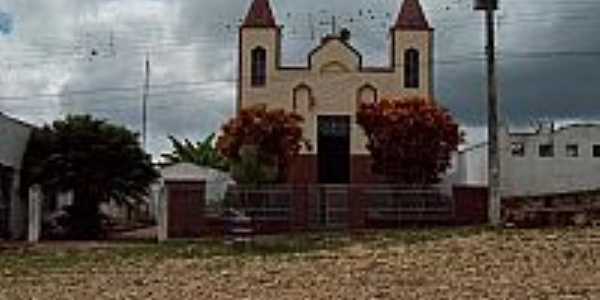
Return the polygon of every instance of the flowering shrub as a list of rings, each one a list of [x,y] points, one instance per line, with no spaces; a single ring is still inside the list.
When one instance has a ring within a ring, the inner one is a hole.
[[[447,110],[420,98],[399,98],[380,101],[376,103],[363,103],[357,113],[357,122],[364,130],[368,138],[367,147],[373,159],[373,171],[384,176],[394,182],[404,184],[432,184],[440,182],[440,176],[450,165],[452,152],[456,151],[463,138],[458,125]]]
[[[277,172],[277,180],[283,180],[290,162],[300,151],[303,145],[310,149],[310,144],[303,136],[301,124],[304,120],[301,116],[295,113],[287,112],[281,109],[268,110],[265,105],[258,105],[240,111],[237,117],[230,119],[222,128],[223,132],[217,142],[217,148],[220,153],[234,164],[242,162],[244,150],[250,147],[256,150],[254,156],[258,163],[268,167],[276,166]]]

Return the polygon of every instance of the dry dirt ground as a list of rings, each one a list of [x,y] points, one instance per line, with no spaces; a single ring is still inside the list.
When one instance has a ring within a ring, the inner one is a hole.
[[[327,234],[259,239],[253,247],[242,251],[224,247],[220,241],[173,242],[156,246],[150,242],[126,243],[45,244],[31,248],[0,245],[0,299],[283,299],[600,299],[600,229],[520,230],[494,230],[471,228],[464,229],[407,230],[388,232],[367,232],[351,236]]]

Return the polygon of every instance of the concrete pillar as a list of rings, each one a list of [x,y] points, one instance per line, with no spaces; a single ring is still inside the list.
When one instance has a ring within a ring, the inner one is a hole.
[[[151,192],[150,197],[148,201],[148,214],[150,218],[156,222],[158,218],[158,198],[159,198],[156,194],[160,189],[160,185],[158,184],[152,184],[151,187]]]
[[[72,205],[74,203],[73,198],[74,200],[74,193],[73,191],[69,191],[67,192],[63,192],[58,194],[57,199],[57,209],[61,211],[64,207]]]
[[[164,184],[160,184],[153,188],[153,196],[155,203],[157,203],[156,215],[157,225],[157,234],[158,242],[165,242],[168,238],[168,198],[165,186]]]
[[[42,193],[41,188],[38,184],[29,189],[28,226],[28,236],[27,240],[31,243],[36,243],[39,241],[41,233],[42,207]]]

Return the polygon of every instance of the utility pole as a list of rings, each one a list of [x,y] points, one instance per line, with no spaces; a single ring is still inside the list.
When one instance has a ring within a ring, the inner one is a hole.
[[[149,56],[147,53],[145,63],[145,81],[143,89],[142,104],[142,133],[143,147],[146,151],[147,143],[147,101],[149,96],[150,84],[150,63]]]
[[[495,58],[495,12],[498,8],[498,0],[475,0],[475,10],[485,10],[486,28],[487,77],[488,107],[488,174],[489,196],[488,215],[491,226],[501,226],[501,205],[500,182],[500,174],[499,137],[498,133],[499,127],[499,111],[497,89]]]

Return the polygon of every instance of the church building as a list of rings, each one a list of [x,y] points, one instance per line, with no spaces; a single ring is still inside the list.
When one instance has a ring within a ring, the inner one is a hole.
[[[351,45],[349,31],[325,36],[317,47],[309,53],[305,66],[282,66],[281,55],[282,27],[278,25],[269,0],[253,0],[246,17],[239,31],[239,69],[237,110],[264,103],[269,108],[278,108],[296,112],[304,117],[303,132],[312,145],[312,149],[304,149],[290,168],[289,179],[291,183],[314,184],[374,183],[381,179],[372,173],[370,155],[366,147],[367,139],[363,131],[355,121],[355,116],[360,103],[377,101],[387,97],[418,97],[433,101],[433,29],[429,24],[419,0],[403,0],[397,19],[390,27],[391,42],[389,52],[389,65],[381,67],[364,66],[362,54]]]

